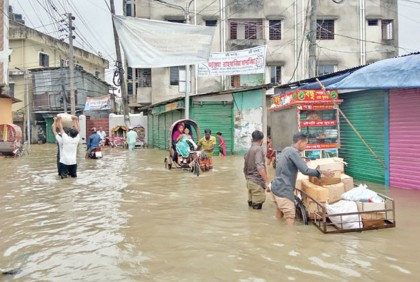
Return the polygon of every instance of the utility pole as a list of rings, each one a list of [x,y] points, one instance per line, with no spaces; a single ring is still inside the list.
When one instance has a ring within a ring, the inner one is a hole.
[[[128,101],[127,88],[125,87],[124,72],[121,55],[120,40],[118,36],[117,32],[115,28],[114,18],[115,14],[115,9],[114,0],[110,0],[111,7],[112,21],[112,27],[114,31],[115,51],[117,54],[117,64],[119,75],[120,82],[121,96],[123,102],[124,112],[124,122],[127,127],[130,126],[130,118],[128,114]]]
[[[185,67],[186,69],[186,77],[185,96],[185,119],[189,119],[189,111],[190,105],[189,101],[190,83],[190,65],[186,65]],[[184,11],[185,13],[185,18],[187,26],[189,23],[190,25],[189,7],[193,0],[191,0],[189,4],[186,3],[186,7]]]
[[[315,77],[316,73],[316,46],[317,24],[317,10],[318,0],[311,0],[311,7],[310,22],[309,43],[309,62],[308,60],[309,65],[308,76],[309,78],[314,77]]]
[[[31,134],[30,115],[30,111],[29,92],[29,87],[28,80],[29,72],[26,68],[24,72],[25,88],[25,94],[26,106],[26,110],[27,134],[27,140],[29,146],[31,143]]]
[[[128,106],[128,99],[127,90],[125,84],[124,73],[122,59],[120,46],[118,34],[117,34],[114,22],[114,20],[113,16],[115,15],[115,11],[114,0],[110,0],[111,12],[112,15],[113,29],[115,45],[117,58],[117,65],[119,74],[120,84],[121,93],[122,97],[124,113],[124,121],[127,128],[130,124]]]
[[[73,35],[73,25],[72,21],[75,19],[70,12],[69,14],[68,12],[69,35],[69,69],[70,89],[70,98],[71,110],[71,114],[74,115],[76,114],[75,105],[75,91],[74,70],[74,62]]]
[[[63,105],[64,111],[66,114],[68,110],[67,107],[67,93],[65,87],[65,77],[64,72],[63,65],[61,65],[61,85],[62,91]]]
[[[186,24],[190,24],[190,14],[189,10],[191,5],[195,0],[190,0],[187,4],[186,2],[186,6],[184,9],[182,6],[169,3],[163,0],[156,0],[154,1],[159,2],[169,7],[170,7],[182,10],[184,13],[184,17]],[[190,65],[186,65],[185,67],[186,71],[186,76],[185,97],[185,119],[189,119],[189,108],[190,108],[189,104],[190,80]]]

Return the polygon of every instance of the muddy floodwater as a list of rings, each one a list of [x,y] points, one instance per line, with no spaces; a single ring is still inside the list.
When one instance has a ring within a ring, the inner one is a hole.
[[[84,147],[79,150],[77,179],[59,179],[56,167],[56,145],[46,145],[32,145],[30,154],[18,159],[0,157],[0,186],[0,270],[15,273],[0,276],[0,281],[259,281],[420,281],[420,229],[419,208],[420,192],[389,188],[374,184],[374,189],[394,198],[396,202],[396,228],[341,234],[323,234],[315,226],[298,224],[290,228],[274,218],[274,205],[268,200],[261,210],[248,209],[244,177],[242,173],[243,156],[214,157],[215,169],[198,177],[187,171],[165,169],[163,161],[168,152],[155,149],[137,149],[131,152],[117,148],[105,148],[103,160],[84,160]],[[271,167],[268,172],[273,176],[274,171]]]

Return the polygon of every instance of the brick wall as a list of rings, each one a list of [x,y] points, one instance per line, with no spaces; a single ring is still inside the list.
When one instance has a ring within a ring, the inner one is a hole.
[[[88,115],[86,118],[86,136],[88,137],[91,133],[91,128],[96,127],[97,131],[101,125],[103,129],[106,133],[108,137],[109,135],[109,120],[108,118],[90,119],[90,117]]]

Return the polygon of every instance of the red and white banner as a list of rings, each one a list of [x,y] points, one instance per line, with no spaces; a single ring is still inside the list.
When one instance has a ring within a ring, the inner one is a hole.
[[[111,109],[111,104],[110,95],[104,95],[106,96],[94,97],[88,97],[87,96],[84,110],[86,111],[101,110],[107,110]]]
[[[232,75],[265,73],[266,55],[266,46],[264,45],[253,48],[222,53],[211,53],[209,60],[207,64],[198,64],[198,77],[211,76]]]

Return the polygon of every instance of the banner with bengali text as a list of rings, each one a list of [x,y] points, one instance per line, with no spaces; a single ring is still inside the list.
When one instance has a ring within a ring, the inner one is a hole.
[[[265,72],[266,56],[266,45],[264,45],[248,49],[219,53],[211,53],[207,64],[198,64],[198,77],[229,75],[252,74],[263,73]]]
[[[84,108],[85,111],[102,110],[107,110],[111,109],[111,104],[110,95],[104,95],[106,96],[94,97],[88,97],[86,98],[85,109]]]

